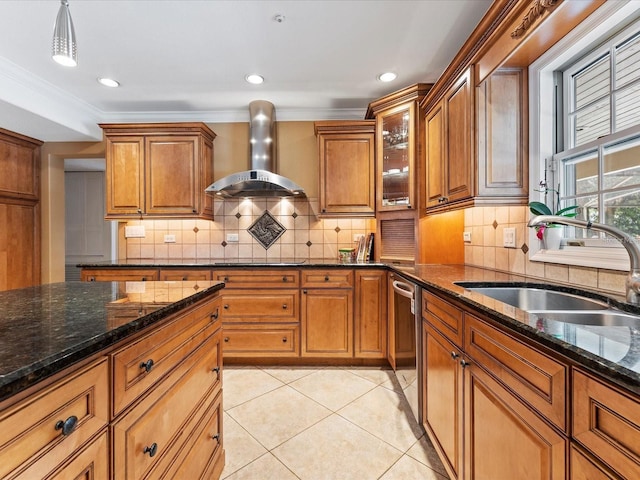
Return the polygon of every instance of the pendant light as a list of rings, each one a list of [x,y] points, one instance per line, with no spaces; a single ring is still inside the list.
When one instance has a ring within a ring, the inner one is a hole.
[[[69,5],[67,0],[61,0],[61,5],[58,12],[54,28],[52,47],[52,59],[61,65],[73,67],[77,65],[77,48],[74,28],[69,9]]]

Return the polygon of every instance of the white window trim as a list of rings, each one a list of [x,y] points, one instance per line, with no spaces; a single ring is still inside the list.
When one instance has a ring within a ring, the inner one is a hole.
[[[539,182],[544,179],[545,159],[550,158],[554,152],[553,147],[554,138],[553,125],[553,102],[547,99],[553,98],[554,80],[552,73],[579,56],[585,45],[590,45],[617,25],[625,23],[640,14],[640,0],[621,0],[614,2],[607,2],[552,47],[529,67],[529,130],[530,146],[529,150],[530,174],[529,183],[530,201],[544,201],[542,195],[535,190],[539,188]],[[529,260],[531,261],[628,271],[629,267],[629,257],[624,247],[605,248],[591,247],[564,247],[559,251],[544,250],[532,227],[529,231]]]

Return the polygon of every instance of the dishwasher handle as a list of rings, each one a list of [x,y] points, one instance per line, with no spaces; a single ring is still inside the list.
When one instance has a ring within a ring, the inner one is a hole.
[[[410,299],[414,299],[415,291],[414,287],[407,283],[394,280],[392,284],[394,291],[400,295]]]

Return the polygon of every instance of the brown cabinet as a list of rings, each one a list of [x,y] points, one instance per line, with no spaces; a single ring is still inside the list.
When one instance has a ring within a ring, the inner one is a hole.
[[[468,68],[446,92],[443,98],[426,113],[425,120],[426,161],[427,211],[441,209],[472,198],[474,192],[474,172],[475,168],[474,155],[474,113],[472,68]]]
[[[368,270],[355,270],[355,279],[354,290],[355,294],[354,317],[354,357],[359,358],[387,358],[387,273],[383,270]]]
[[[302,357],[353,357],[353,270],[340,270],[328,269],[326,270],[306,270],[302,272],[301,353]]]
[[[159,280],[164,281],[193,281],[204,280],[209,281],[212,277],[212,273],[210,269],[197,269],[194,268],[190,269],[160,269],[159,274]]]
[[[573,443],[570,445],[570,480],[620,480],[621,477],[618,476],[596,459]]]
[[[0,128],[0,226],[0,291],[39,285],[41,278],[40,200],[40,147],[42,142]]]
[[[320,217],[375,217],[375,121],[364,120],[362,121],[324,121],[315,123],[315,131],[318,143],[320,189],[319,193]]]
[[[140,269],[119,268],[109,269],[93,269],[83,268],[81,272],[81,281],[154,281],[159,279],[159,274],[157,269],[148,268]]]
[[[213,198],[203,191],[213,180],[213,141],[216,135],[203,123],[184,123],[180,124],[102,124],[106,145],[107,218],[128,218],[144,216],[163,217],[192,217],[213,218]]]

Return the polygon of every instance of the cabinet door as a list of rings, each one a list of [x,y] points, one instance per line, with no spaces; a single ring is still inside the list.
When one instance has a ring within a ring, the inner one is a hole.
[[[353,334],[352,291],[344,289],[304,289],[302,296],[302,313],[301,326],[302,338],[301,345],[302,349],[301,356],[333,357],[351,357],[353,352]]]
[[[472,364],[464,369],[465,383],[464,426],[465,480],[496,479],[541,480],[566,480],[566,456],[568,440],[557,432],[516,397],[497,382],[479,366]]]
[[[444,97],[445,118],[446,122],[445,131],[446,144],[445,197],[447,202],[453,202],[473,196],[473,143],[474,138],[473,131],[473,92],[471,78],[471,69],[468,69],[451,88]]]
[[[444,134],[444,114],[443,103],[439,102],[434,108],[427,113],[425,120],[426,162],[427,207],[437,206],[443,203],[445,197],[444,182],[444,172],[446,169],[446,163],[445,154],[446,148]]]
[[[356,296],[355,305],[355,357],[360,358],[387,358],[387,276],[385,271],[356,270],[355,291]]]
[[[38,204],[28,204],[0,203],[0,291],[33,286],[40,284],[40,217]]]
[[[375,189],[374,136],[373,128],[371,133],[351,133],[324,135],[318,137],[320,160],[320,216],[345,215],[363,217],[373,217],[375,213]]]
[[[146,154],[145,175],[145,185],[146,213],[153,214],[176,215],[197,213],[199,193],[197,189],[199,182],[198,158],[199,154],[199,144],[197,136],[154,136],[146,138],[145,143]]]
[[[423,401],[426,406],[426,413],[423,417],[424,426],[434,446],[438,450],[446,470],[453,479],[460,478],[462,466],[462,454],[463,370],[459,364],[461,352],[429,325],[426,324],[426,341],[423,346],[424,364],[424,394]],[[517,478],[519,477],[477,477],[478,479],[485,478]]]
[[[618,480],[621,478],[615,474],[595,459],[572,443],[570,447],[570,480]]]
[[[145,211],[143,178],[144,172],[144,139],[140,136],[118,136],[114,137],[106,137],[106,183],[107,199],[106,203],[107,217],[111,215],[131,215],[140,214]]]
[[[40,142],[0,128],[0,195],[20,199],[26,199],[36,201],[40,198]]]

